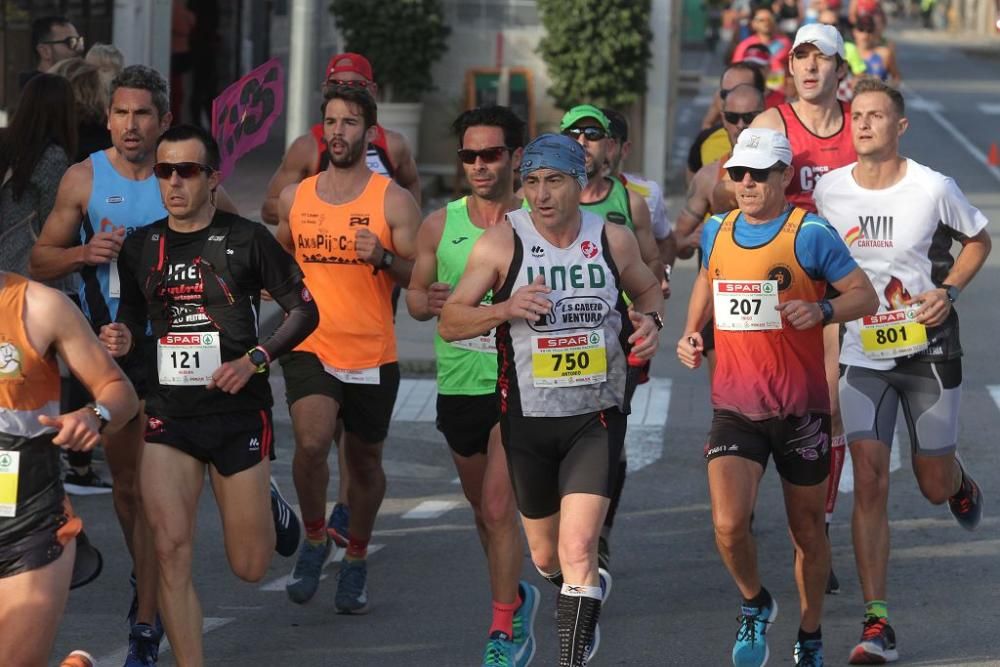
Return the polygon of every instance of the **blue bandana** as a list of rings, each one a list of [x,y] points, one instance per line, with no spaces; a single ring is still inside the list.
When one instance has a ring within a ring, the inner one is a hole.
[[[520,169],[520,173],[522,180],[530,173],[538,169],[548,168],[562,172],[576,179],[582,190],[588,182],[585,164],[586,155],[579,143],[566,136],[552,133],[546,133],[535,138],[524,149]]]

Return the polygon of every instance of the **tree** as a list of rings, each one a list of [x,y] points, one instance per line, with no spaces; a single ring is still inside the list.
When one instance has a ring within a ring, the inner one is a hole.
[[[562,109],[584,102],[613,106],[626,106],[638,100],[646,91],[646,72],[651,55],[650,0],[538,0],[538,7],[546,33],[539,44],[539,51],[546,63],[553,83],[548,92]]]

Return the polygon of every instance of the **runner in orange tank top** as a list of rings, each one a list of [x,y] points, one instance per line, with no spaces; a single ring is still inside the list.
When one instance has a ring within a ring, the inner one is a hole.
[[[326,93],[324,107],[324,135],[329,148],[330,166],[321,174],[285,188],[280,195],[278,240],[297,260],[320,310],[320,324],[311,336],[294,351],[282,358],[287,400],[297,440],[292,471],[307,535],[286,589],[291,601],[303,604],[314,596],[332,543],[325,517],[329,472],[327,460],[338,416],[344,423],[350,511],[345,562],[339,573],[335,605],[339,613],[364,613],[368,610],[366,550],[386,487],[380,457],[400,381],[390,295],[394,284],[409,284],[420,212],[411,194],[387,178],[371,172],[363,156],[375,130],[377,110],[371,94],[357,86],[335,86]]]
[[[11,273],[0,272],[0,555],[0,665],[32,665],[48,663],[59,621],[67,601],[82,522],[71,513],[60,478],[59,448],[76,451],[90,450],[99,442],[102,430],[117,430],[136,415],[139,404],[134,389],[95,336],[79,309],[59,292]],[[97,401],[65,415],[59,413],[60,379],[55,350],[60,350],[65,362]]]
[[[824,531],[824,504],[830,454],[829,398],[824,380],[822,325],[872,313],[879,306],[873,287],[834,230],[819,217],[788,205],[783,193],[793,175],[791,146],[782,133],[765,129],[744,129],[725,167],[734,183],[740,208],[706,222],[701,242],[705,257],[689,303],[688,320],[677,347],[679,360],[692,369],[700,365],[703,349],[701,329],[712,315],[715,322],[717,366],[712,386],[713,422],[705,454],[717,547],[742,597],[742,609],[732,657],[734,666],[762,666],[768,658],[766,634],[779,606],[761,582],[750,524],[760,481],[771,456],[782,482],[786,513],[796,555],[796,577],[802,602],[797,643],[794,650],[796,664],[822,664],[821,620],[824,588],[829,572],[830,550]],[[830,301],[822,298],[827,282],[841,294]]]

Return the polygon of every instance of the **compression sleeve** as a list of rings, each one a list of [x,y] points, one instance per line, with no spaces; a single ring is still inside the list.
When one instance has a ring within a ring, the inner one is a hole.
[[[291,351],[309,336],[319,323],[319,312],[315,302],[300,278],[296,278],[287,284],[289,288],[270,292],[272,297],[286,313],[285,319],[272,334],[261,346],[272,360]]]

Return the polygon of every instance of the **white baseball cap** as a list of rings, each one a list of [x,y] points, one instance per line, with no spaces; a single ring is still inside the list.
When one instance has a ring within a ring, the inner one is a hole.
[[[845,59],[845,50],[843,38],[835,26],[817,23],[803,25],[797,32],[792,48],[792,52],[804,44],[812,44],[818,48],[820,52],[827,56],[839,55]]]
[[[791,165],[793,157],[791,146],[786,136],[776,130],[761,128],[747,128],[741,132],[735,145],[730,159],[724,164],[724,168],[737,167],[747,167],[753,169],[765,169],[771,167],[780,161],[786,165]]]

